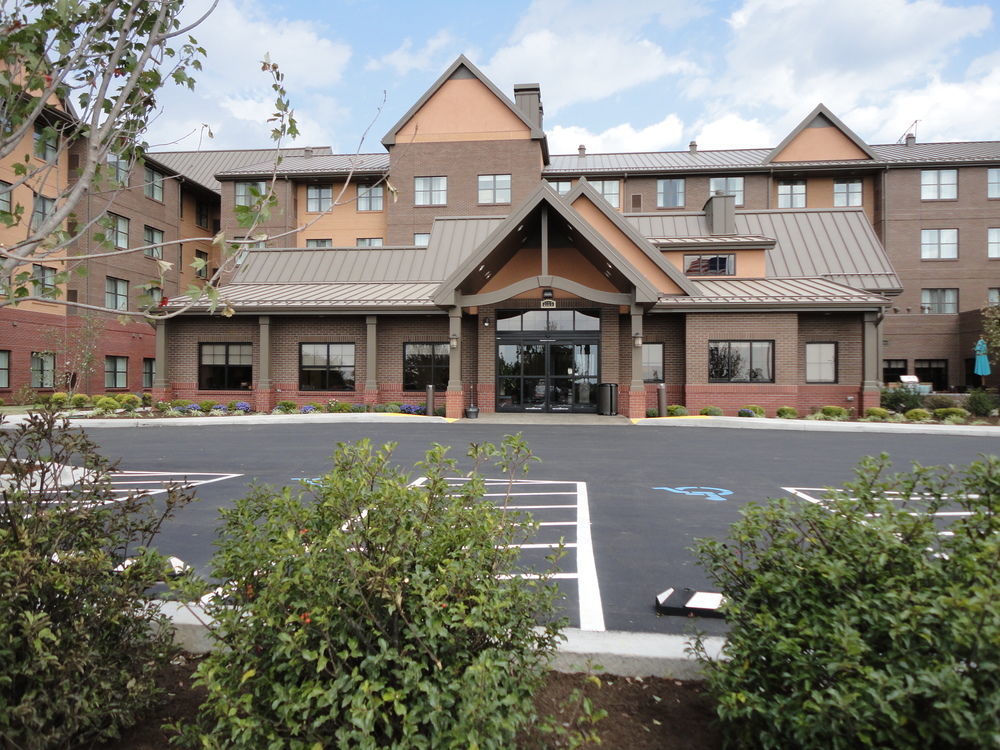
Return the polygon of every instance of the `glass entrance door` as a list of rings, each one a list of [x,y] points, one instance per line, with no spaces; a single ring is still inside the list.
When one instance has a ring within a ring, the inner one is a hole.
[[[497,409],[511,411],[596,412],[599,345],[595,342],[561,341],[550,339],[540,339],[532,341],[507,342],[498,344],[497,369]]]

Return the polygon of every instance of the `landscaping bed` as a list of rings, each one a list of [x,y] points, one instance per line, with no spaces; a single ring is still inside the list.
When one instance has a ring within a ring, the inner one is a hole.
[[[701,684],[654,677],[634,678],[600,674],[600,689],[584,675],[551,672],[545,685],[535,698],[535,705],[540,714],[555,714],[562,722],[572,722],[574,717],[564,709],[566,701],[574,689],[581,689],[592,702],[594,711],[604,710],[608,714],[594,726],[604,748],[638,750],[707,750],[721,747],[721,737],[713,723],[714,713],[712,702],[704,693]],[[162,728],[164,724],[193,721],[204,694],[204,690],[192,686],[192,674],[201,658],[183,654],[158,674],[157,681],[166,694],[158,707],[115,741],[93,746],[93,750],[167,750],[171,733]],[[539,750],[547,746],[537,737],[523,736],[518,747]]]

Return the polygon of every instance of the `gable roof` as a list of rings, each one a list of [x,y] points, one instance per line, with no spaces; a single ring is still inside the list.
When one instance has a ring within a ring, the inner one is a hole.
[[[382,143],[387,147],[396,144],[396,135],[406,124],[443,85],[453,77],[473,77],[489,89],[530,131],[532,139],[544,140],[545,135],[541,128],[534,126],[507,96],[491,81],[463,54],[458,57],[444,72],[424,93],[386,134],[382,139]],[[547,147],[545,147],[546,155],[547,162]]]
[[[818,118],[824,118],[836,128],[851,141],[870,159],[876,159],[877,157],[870,147],[827,108],[824,104],[820,103],[764,158],[763,163],[767,164],[772,162],[780,153]]]
[[[272,170],[276,156],[281,155],[283,159],[304,155],[308,150],[317,155],[329,155],[331,151],[330,147],[277,148],[226,150],[165,151],[151,152],[148,155],[164,166],[210,190],[221,193],[221,183],[216,179],[215,174],[249,165],[267,162]]]

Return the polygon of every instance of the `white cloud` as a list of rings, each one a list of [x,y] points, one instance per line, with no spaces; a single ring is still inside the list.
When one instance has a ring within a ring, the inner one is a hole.
[[[734,113],[727,113],[701,125],[695,138],[700,150],[711,150],[741,148],[767,147],[776,145],[781,138],[775,138],[771,128],[756,119],[746,119]]]
[[[594,133],[578,126],[556,126],[546,131],[551,153],[558,154],[574,153],[581,144],[586,146],[589,153],[608,153],[628,151],[652,151],[674,149],[678,147],[683,133],[683,123],[676,115],[670,114],[661,121],[637,130],[629,123],[619,124],[600,133]]]
[[[447,63],[443,59],[455,57],[452,53],[458,42],[447,30],[441,30],[427,41],[420,49],[414,51],[412,39],[406,38],[398,48],[380,58],[370,59],[365,66],[366,70],[376,71],[388,68],[401,76],[416,71],[431,71],[444,68]]]

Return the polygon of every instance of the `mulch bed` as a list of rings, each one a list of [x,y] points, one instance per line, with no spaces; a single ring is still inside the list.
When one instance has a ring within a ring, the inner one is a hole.
[[[632,678],[599,674],[600,688],[588,681],[585,675],[552,672],[535,700],[540,713],[549,714],[557,711],[574,689],[583,688],[585,695],[592,700],[594,709],[603,709],[609,714],[596,725],[602,748],[637,750],[714,750],[721,748],[721,737],[714,725],[714,710],[700,683],[652,677]],[[116,741],[94,746],[91,750],[167,750],[170,734],[161,729],[162,724],[193,719],[204,695],[204,690],[191,687],[191,676],[199,659],[185,656],[180,658],[160,673],[158,680],[167,693],[162,704]],[[518,745],[525,750],[541,750],[544,746],[536,739],[526,738]]]

